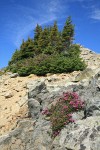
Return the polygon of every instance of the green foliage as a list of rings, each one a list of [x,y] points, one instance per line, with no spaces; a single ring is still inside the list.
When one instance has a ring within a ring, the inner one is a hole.
[[[68,49],[69,47],[72,43],[74,34],[74,24],[73,26],[72,22],[70,15],[66,21],[65,25],[62,32],[62,41],[65,48],[66,50],[66,46]]]
[[[69,123],[72,123],[76,121],[72,118],[72,114],[75,112],[82,110],[84,106],[84,102],[80,100],[80,99],[77,93],[71,92],[65,92],[67,93],[63,93],[63,95],[57,100],[55,105],[52,105],[50,109],[46,108],[46,109],[42,111],[42,114],[50,117],[50,119],[52,127],[52,136],[55,137],[59,134],[62,128]]]
[[[19,59],[20,61],[20,51],[18,50],[16,50],[13,55],[10,61],[9,60],[9,65],[16,63]]]
[[[34,43],[38,48],[38,41],[42,31],[42,27],[41,26],[37,24],[37,25],[34,31]]]
[[[71,45],[67,51],[68,52],[68,56],[71,57],[79,57],[81,52],[80,49],[79,45],[74,44],[72,45]]]
[[[41,54],[39,55],[33,59],[34,58],[25,59],[21,61],[17,62],[15,67],[11,68],[12,71],[15,72],[17,71],[21,77],[22,76],[23,76],[31,74],[35,74],[40,76],[42,75],[46,75],[48,73],[62,73],[62,72],[64,73],[71,72],[75,70],[84,70],[85,66],[84,62],[83,64],[81,60],[81,59],[76,57],[74,58],[67,57],[62,54],[61,56],[60,54],[52,55]]]
[[[35,54],[34,43],[32,39],[28,38],[28,39],[25,43],[24,40],[20,48],[20,59],[26,59],[24,58],[34,57]]]
[[[26,76],[30,74],[31,72],[31,67],[20,67],[22,68],[18,69],[18,72],[20,76]]]
[[[0,75],[1,77],[4,73],[4,72],[0,70]]]
[[[48,73],[64,73],[71,72],[77,70],[84,70],[86,66],[85,64],[80,57],[80,48],[78,45],[74,44],[72,44],[74,33],[74,25],[73,25],[70,17],[67,18],[69,19],[67,19],[64,27],[62,32],[59,32],[57,24],[57,22],[54,22],[53,26],[48,27],[44,27],[44,29],[42,29],[42,27],[38,25],[36,26],[34,35],[34,39],[28,38],[27,42],[23,40],[19,50],[16,50],[11,59],[9,62],[7,69],[13,72],[18,72],[20,76],[25,76],[31,74],[41,75],[45,75]]]
[[[49,44],[49,39],[50,41],[49,36],[49,28],[47,28],[45,27],[43,31],[41,33],[39,37],[38,44],[38,48],[40,51],[41,52],[42,52],[47,48]]]

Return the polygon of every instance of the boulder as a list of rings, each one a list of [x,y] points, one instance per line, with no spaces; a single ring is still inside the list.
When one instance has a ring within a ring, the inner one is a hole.
[[[4,94],[4,97],[7,98],[5,99],[10,98],[14,96],[12,92],[13,91],[8,91],[8,92]]]
[[[31,142],[33,134],[35,121],[31,120],[23,120],[21,121],[22,120],[18,121],[18,125],[16,129],[13,131],[12,131],[8,134],[4,136],[1,136],[0,139],[0,150],[33,150],[34,148],[32,143]]]
[[[74,124],[65,125],[67,126],[63,129],[62,130],[59,136],[55,138],[52,144],[53,150],[99,150],[100,148],[100,116],[98,117],[90,117],[84,120],[80,120],[78,121]]]
[[[26,104],[27,104],[28,100],[28,98],[29,97],[25,96],[23,97],[17,102],[20,107],[21,107]]]
[[[86,80],[87,78],[88,80],[95,74],[92,69],[88,68],[86,69],[80,73],[76,76],[75,81],[80,81],[84,79]]]
[[[29,116],[30,116],[34,119],[38,119],[40,111],[40,107],[41,109],[40,103],[36,100],[32,98],[28,100],[28,104],[29,112]]]
[[[43,93],[47,91],[46,90],[45,79],[41,79],[39,80],[35,80],[28,82],[27,87],[28,91],[29,90],[28,94],[28,98],[35,98],[39,93]]]
[[[88,86],[84,86],[81,84],[78,86],[74,85],[76,86],[73,86],[73,90],[74,92],[78,92],[81,97],[85,102],[85,105],[86,103],[84,114],[85,112],[85,117],[94,116],[99,116],[100,114],[100,72],[99,72],[89,81],[89,85]]]
[[[15,78],[19,76],[19,74],[18,73],[14,73],[10,75],[10,78]]]

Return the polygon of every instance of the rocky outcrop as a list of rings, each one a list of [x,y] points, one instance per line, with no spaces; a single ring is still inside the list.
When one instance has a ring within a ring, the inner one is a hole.
[[[95,75],[95,72],[90,68],[86,68],[86,69],[78,74],[75,79],[76,83],[78,81],[85,80],[83,79],[88,80],[94,75]]]
[[[73,91],[77,92],[82,98],[82,100],[83,98],[86,104],[86,108],[85,106],[86,110],[85,113],[86,117],[93,116],[100,116],[100,71],[94,76],[96,77],[93,77],[90,81],[89,79],[89,83],[88,86],[85,87],[81,84],[78,86],[73,87]]]
[[[14,73],[10,75],[10,78],[15,78],[19,76],[19,74],[18,73]]]
[[[95,117],[91,117],[87,118],[84,120],[80,120],[75,123],[76,124],[71,124],[65,127],[61,132],[60,136],[56,137],[52,144],[53,146],[53,150],[99,150],[100,148],[100,116],[93,118]]]
[[[16,127],[16,124],[17,120],[22,118],[27,117],[28,112],[27,99],[28,99],[27,92],[27,86],[26,88],[27,82],[28,82],[32,79],[36,79],[36,77],[35,76],[29,77],[23,77],[23,78],[18,76],[18,74],[12,74],[11,72],[7,72],[9,73],[4,74],[1,76],[0,77],[0,135],[2,135],[8,132]]]
[[[45,78],[40,78],[40,79],[28,82],[27,88],[29,89],[28,96],[29,117],[28,119],[20,120],[17,122],[17,126],[15,130],[10,132],[9,134],[0,138],[0,150],[33,150],[99,150],[100,146],[100,92],[100,73],[99,71],[96,75],[89,80],[88,85],[83,85],[83,83],[82,82],[76,83],[72,82],[74,83],[70,85],[63,84],[58,86],[59,80],[55,81],[55,80],[51,81]],[[46,107],[50,107],[52,103],[56,102],[57,98],[65,91],[73,91],[78,93],[85,102],[86,106],[85,107],[82,111],[78,113],[74,113],[73,116],[76,120],[75,123],[71,123],[63,128],[60,134],[55,138],[51,138],[52,131],[51,129],[51,125],[50,121],[46,117],[42,115],[41,111]],[[50,81],[51,85],[47,83]],[[50,87],[52,84],[52,88]]]
[[[11,132],[7,135],[1,137],[0,140],[0,150],[26,150],[26,149],[30,150],[34,149],[33,146],[32,141],[32,137],[34,129],[34,126],[35,122],[31,120],[21,120],[23,121],[19,121],[17,128],[13,131]]]
[[[82,46],[80,46],[81,53],[81,57],[84,61],[85,60],[86,63],[88,68],[95,69],[99,68],[100,66],[100,54],[97,54],[89,49]]]

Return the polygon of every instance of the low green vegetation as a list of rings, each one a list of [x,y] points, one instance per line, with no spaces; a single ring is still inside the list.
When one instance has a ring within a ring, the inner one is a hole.
[[[46,75],[48,73],[65,73],[80,70],[84,70],[86,66],[84,62],[80,57],[80,48],[78,45],[74,44],[73,45],[74,35],[74,26],[72,23],[71,17],[68,17],[66,21],[62,31],[59,31],[58,29],[57,22],[54,22],[53,26],[45,27],[43,28],[39,25],[36,26],[34,33],[34,38],[28,38],[27,42],[23,40],[22,45],[21,43],[20,49],[15,51],[8,65],[7,70],[14,72],[18,72],[20,76],[26,76],[30,74],[42,75]]]
[[[84,102],[82,101],[81,100],[77,93],[71,92],[65,92],[67,93],[63,93],[63,94],[57,101],[55,105],[52,105],[50,109],[47,108],[42,111],[42,113],[44,116],[45,114],[47,118],[48,116],[51,123],[52,129],[52,136],[55,137],[58,135],[63,127],[68,124],[71,123],[75,122],[75,121],[72,116],[73,113],[81,110],[84,108]]]
[[[2,73],[4,72],[0,71],[0,76],[4,74]]]

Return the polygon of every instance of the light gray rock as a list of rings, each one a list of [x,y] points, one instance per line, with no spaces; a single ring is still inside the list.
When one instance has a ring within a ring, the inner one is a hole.
[[[78,120],[82,120],[84,117],[84,111],[78,111],[80,112],[75,112],[72,114],[72,118],[76,121]]]
[[[17,102],[20,107],[21,107],[26,104],[27,104],[28,100],[28,99],[27,95],[23,97]]]
[[[85,102],[85,105],[86,103],[84,114],[85,112],[85,117],[92,116],[96,116],[100,115],[100,87],[99,89],[100,83],[100,72],[99,72],[89,81],[89,85],[87,86],[83,86],[82,84],[78,86],[73,86],[73,90],[74,92],[78,92],[81,97]]]
[[[90,69],[92,68],[88,68],[86,69],[80,73],[76,76],[75,81],[80,81],[86,79],[84,80],[88,79],[88,80],[96,73],[92,71],[94,70]]]
[[[10,78],[15,78],[19,76],[19,74],[18,73],[14,73],[10,75]]]
[[[35,121],[31,120],[21,120],[23,121],[19,121],[17,128],[13,131],[12,131],[7,135],[0,137],[0,150],[34,150],[34,146],[32,142],[32,138],[34,129]]]
[[[41,105],[40,107],[40,103],[36,100],[32,98],[28,100],[29,113],[29,117],[30,116],[34,119],[38,119],[40,111]]]
[[[63,129],[58,137],[57,136],[53,142],[52,146],[54,147],[53,150],[58,150],[60,148],[62,150],[64,149],[69,150],[99,150],[100,148],[100,116],[98,117],[90,117],[84,120],[77,121],[75,124],[70,124]]]
[[[30,81],[27,85],[28,91],[29,89],[28,97],[31,98],[35,98],[39,93],[43,93],[43,95],[46,91],[47,93],[46,89],[45,80],[44,79],[40,80],[42,79],[38,80]]]
[[[80,47],[81,53],[81,55],[80,55],[83,60],[84,60],[87,65],[88,68],[95,69],[100,68],[100,54],[96,54],[96,53],[88,49],[83,47],[83,46]]]
[[[50,122],[42,119],[38,119],[40,120],[36,123],[35,129],[33,135],[33,137],[34,149],[41,150],[41,148],[48,150],[52,149],[51,148],[52,139],[51,138],[51,131],[52,133],[51,129]]]
[[[4,96],[6,99],[9,98],[13,97],[13,95],[12,91],[8,91],[8,92],[4,94]]]

